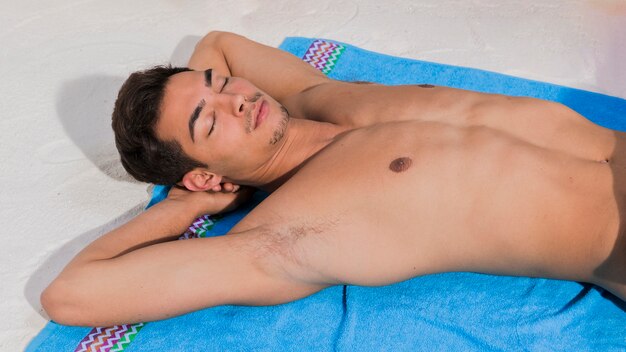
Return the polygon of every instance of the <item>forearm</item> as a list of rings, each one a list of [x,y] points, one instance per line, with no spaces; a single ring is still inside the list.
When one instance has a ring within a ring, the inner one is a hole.
[[[69,263],[64,272],[71,270],[88,262],[115,258],[137,249],[157,243],[176,239],[180,234],[184,232],[194,219],[203,214],[190,202],[166,199],[140,214],[129,222],[97,239],[85,248]]]
[[[85,309],[90,310],[95,309],[95,303],[87,300],[88,296],[97,299],[101,294],[110,295],[101,285],[110,286],[113,281],[123,282],[123,277],[118,277],[130,268],[122,269],[116,274],[112,269],[116,262],[150,247],[156,244],[170,241],[179,236],[194,219],[200,211],[189,202],[167,199],[150,208],[120,227],[102,236],[93,242],[76,255],[58,276],[44,291],[41,298],[43,306],[53,319],[67,323],[66,316],[73,318],[82,317],[86,314]],[[73,322],[70,324],[88,325],[88,323]]]
[[[193,53],[188,62],[188,67],[194,70],[201,71],[205,70],[209,68],[221,75],[232,76],[232,73],[227,63],[224,51],[222,38],[225,34],[222,32],[213,31],[204,36],[196,45]]]
[[[255,257],[249,251],[259,246],[254,244],[258,236],[243,235],[233,236],[222,236],[195,241],[173,241],[197,216],[207,213],[217,213],[231,209],[252,193],[250,189],[244,188],[237,192],[191,192],[172,188],[167,199],[149,209],[126,224],[96,240],[77,255],[56,279],[46,288],[41,297],[42,305],[51,318],[62,324],[99,326],[160,319],[212,305],[254,302],[259,289],[246,287],[250,283],[258,283],[257,278],[267,276],[256,263],[251,262]]]
[[[279,101],[288,96],[296,94],[312,86],[330,81],[323,73],[289,53],[278,49],[255,42],[237,34],[225,32],[210,32],[197,45],[195,50],[189,61],[189,67],[196,70],[203,70],[212,68],[220,73],[245,78],[265,92]]]

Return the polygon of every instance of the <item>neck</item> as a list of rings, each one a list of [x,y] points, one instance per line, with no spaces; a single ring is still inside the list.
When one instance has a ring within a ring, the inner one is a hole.
[[[244,184],[252,186],[271,192],[277,189],[290,178],[313,156],[330,144],[339,135],[348,129],[334,124],[294,118],[291,118],[277,152],[264,164],[258,169],[253,172],[247,179],[254,182],[240,182],[240,184]]]

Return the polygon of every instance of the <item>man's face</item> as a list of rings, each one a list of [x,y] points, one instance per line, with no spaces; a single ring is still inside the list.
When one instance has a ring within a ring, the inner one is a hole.
[[[184,152],[191,157],[208,165],[211,172],[232,179],[245,179],[271,160],[278,149],[287,126],[288,116],[286,111],[279,103],[243,78],[219,76],[208,70],[183,72],[171,76],[166,86],[160,117],[156,127],[157,136],[163,140],[175,140],[180,143]]]

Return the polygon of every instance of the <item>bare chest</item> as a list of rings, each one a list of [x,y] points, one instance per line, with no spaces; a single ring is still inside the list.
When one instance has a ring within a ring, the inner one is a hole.
[[[256,223],[263,223],[263,214],[269,214],[267,227],[275,230],[299,260],[329,275],[344,267],[344,272],[367,277],[368,283],[383,281],[387,274],[378,268],[398,271],[393,280],[414,276],[413,268],[423,274],[469,266],[483,271],[506,252],[513,266],[516,258],[521,261],[541,254],[537,249],[548,235],[561,240],[578,236],[582,238],[605,230],[612,192],[610,170],[602,165],[536,146],[487,128],[459,128],[437,123],[403,122],[377,126],[354,132],[331,145],[260,206],[254,213]]]

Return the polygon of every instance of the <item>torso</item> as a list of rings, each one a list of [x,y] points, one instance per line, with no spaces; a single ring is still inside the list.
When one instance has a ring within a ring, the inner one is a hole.
[[[619,231],[619,205],[623,192],[613,186],[625,178],[615,165],[625,165],[614,149],[624,140],[621,134],[596,126],[571,110],[553,103],[452,90],[437,93],[435,88],[409,87],[386,98],[384,106],[393,117],[370,126],[356,129],[340,137],[312,159],[294,176],[251,213],[234,231],[257,229],[268,235],[262,253],[278,254],[283,261],[280,265],[285,274],[306,282],[375,285],[391,283],[419,275],[444,271],[471,271],[589,281],[595,269],[611,254]],[[326,120],[351,118],[354,125],[383,113],[359,98],[358,92],[352,92],[351,103],[343,108],[355,112],[350,114],[330,103],[325,106],[338,115],[323,116]],[[368,101],[376,101],[378,86],[363,86],[363,98],[370,92]]]

